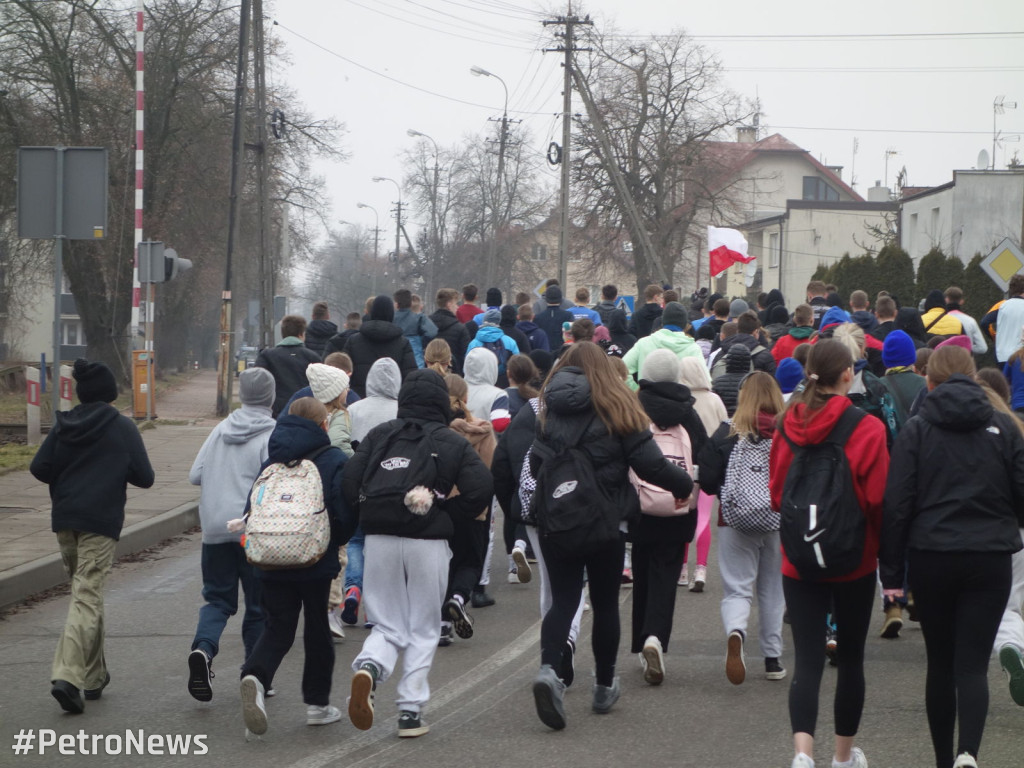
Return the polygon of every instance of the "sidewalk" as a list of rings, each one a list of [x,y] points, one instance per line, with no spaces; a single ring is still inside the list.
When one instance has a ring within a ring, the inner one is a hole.
[[[156,404],[159,418],[188,422],[182,425],[161,425],[142,431],[143,438],[157,478],[151,490],[128,487],[125,521],[117,552],[118,558],[147,548],[198,524],[198,506],[199,488],[188,483],[188,471],[202,443],[218,422],[215,412],[217,377],[213,370],[201,371],[185,385],[164,394]],[[51,529],[48,487],[35,480],[27,470],[0,476],[0,609],[66,581],[55,536]]]

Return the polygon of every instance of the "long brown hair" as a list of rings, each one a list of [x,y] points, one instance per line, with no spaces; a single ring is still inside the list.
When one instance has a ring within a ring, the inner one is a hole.
[[[947,345],[940,349],[936,349],[929,359],[926,378],[934,387],[946,382],[953,374],[962,374],[971,378],[975,378],[977,372],[973,358],[970,352],[962,347],[955,345]]]
[[[523,354],[516,354],[509,358],[506,365],[506,371],[510,384],[514,384],[522,400],[528,400],[538,395],[537,389],[531,384],[539,375],[537,368],[531,358]]]
[[[826,405],[829,395],[821,390],[837,386],[844,372],[853,366],[854,360],[851,350],[844,342],[833,339],[821,339],[811,347],[805,368],[806,382],[804,390],[798,396],[795,392],[790,399],[787,411],[796,407],[799,402],[805,404],[807,418]]]
[[[557,366],[553,368],[542,389],[546,393],[551,379],[560,369],[571,366],[582,370],[591,388],[591,406],[610,434],[621,436],[630,435],[648,428],[651,421],[640,405],[635,393],[625,387],[614,371],[605,352],[593,342],[582,341],[571,344],[562,355]],[[543,422],[544,411],[540,416]]]
[[[753,439],[760,437],[759,423],[759,414],[763,412],[773,415],[778,415],[786,409],[779,386],[773,376],[762,371],[755,371],[746,376],[742,381],[739,391],[737,405],[729,435],[737,435],[742,438]]]
[[[447,340],[436,338],[428,343],[424,351],[424,359],[425,367],[435,371],[444,377],[448,374],[452,358],[452,352]]]
[[[450,406],[454,418],[468,418],[470,411],[467,403],[468,399],[468,386],[464,379],[456,374],[452,373],[448,373],[443,376],[449,392]]]

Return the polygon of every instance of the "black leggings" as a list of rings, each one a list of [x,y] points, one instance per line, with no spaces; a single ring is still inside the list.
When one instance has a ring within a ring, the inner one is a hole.
[[[976,757],[979,750],[989,703],[987,674],[990,655],[1011,588],[1012,567],[1010,554],[929,552],[911,550],[908,559],[908,577],[917,607],[927,652],[926,707],[937,768],[951,768],[956,754],[967,752]],[[953,748],[954,730],[959,716],[959,737],[955,754]]]
[[[624,557],[624,542],[620,538],[588,556],[565,556],[559,551],[551,551],[541,538],[541,546],[552,594],[552,606],[543,618],[541,632],[541,662],[558,670],[567,641],[572,620],[578,607],[583,587],[585,568],[589,581],[589,593],[593,611],[592,646],[595,662],[597,683],[609,687],[614,680],[616,658],[620,639],[619,598]]]
[[[524,541],[528,541],[524,525],[509,514],[503,514],[503,537],[507,556],[511,554],[517,539]]]
[[[683,561],[685,544],[693,540],[697,514],[691,513],[683,516],[659,517],[641,514],[637,523],[631,526],[632,542],[631,564],[634,579],[633,594],[631,652],[640,653],[647,637],[652,635],[658,638],[664,651],[668,650],[678,589],[677,582]]]
[[[857,733],[865,699],[864,647],[872,613],[876,581],[876,574],[872,573],[857,580],[846,582],[815,582],[783,577],[784,594],[792,629],[796,663],[789,694],[789,707],[792,732],[814,735],[818,712],[820,684],[825,662],[824,629],[831,600],[834,604],[834,617],[837,627],[837,680],[834,704],[835,735],[852,738]]]

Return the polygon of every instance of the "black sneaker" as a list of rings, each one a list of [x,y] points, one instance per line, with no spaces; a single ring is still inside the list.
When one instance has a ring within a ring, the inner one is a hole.
[[[55,680],[52,685],[51,694],[58,702],[63,710],[72,714],[80,714],[84,712],[84,702],[81,696],[80,691],[77,687],[66,681],[62,680]]]
[[[772,681],[784,680],[787,674],[777,657],[765,657],[765,679]]]
[[[575,645],[572,640],[567,640],[562,656],[559,671],[559,676],[567,689],[573,684],[575,671],[574,663]]]
[[[453,642],[453,629],[451,625],[442,623],[438,646],[441,647],[449,647]]]
[[[85,700],[97,700],[101,698],[103,690],[109,685],[111,678],[109,672],[107,672],[100,686],[94,689],[86,689],[84,692],[84,696]]]
[[[444,610],[445,615],[452,623],[456,634],[461,638],[468,639],[473,636],[473,619],[467,612],[464,605],[461,601],[452,598],[445,603]]]
[[[207,702],[212,700],[212,685],[211,681],[214,676],[211,667],[211,659],[204,650],[196,649],[191,652],[188,657],[189,675],[187,686],[189,694],[198,701]]]
[[[360,730],[368,730],[372,727],[374,715],[374,693],[379,675],[379,670],[376,665],[368,662],[361,665],[360,669],[353,675],[349,703],[349,717],[354,726]]]
[[[479,587],[471,592],[471,603],[474,608],[480,608],[492,606],[496,603],[495,599],[488,594],[483,587]]]
[[[402,738],[414,738],[425,734],[429,732],[429,727],[422,719],[420,713],[406,710],[402,710],[399,715],[398,728],[398,735]]]

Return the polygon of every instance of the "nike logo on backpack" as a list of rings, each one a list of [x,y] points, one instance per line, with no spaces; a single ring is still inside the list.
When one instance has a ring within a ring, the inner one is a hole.
[[[822,529],[812,534],[805,534],[803,538],[805,542],[810,543],[822,535],[828,529]]]

